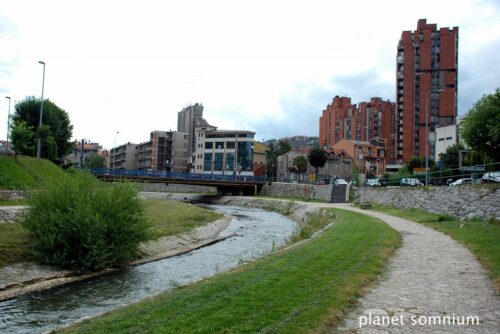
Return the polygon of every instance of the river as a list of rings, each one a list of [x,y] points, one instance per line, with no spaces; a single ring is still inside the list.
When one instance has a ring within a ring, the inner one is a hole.
[[[2,302],[0,302],[0,333],[38,333],[48,331],[74,322],[80,319],[94,316],[166,291],[181,285],[188,284],[213,275],[236,267],[242,263],[262,257],[285,243],[298,229],[298,225],[293,221],[279,214],[259,209],[217,205],[209,205],[213,209],[233,216],[228,228],[221,233],[227,235],[236,234],[222,241],[185,254],[129,268],[93,279],[68,285]]]

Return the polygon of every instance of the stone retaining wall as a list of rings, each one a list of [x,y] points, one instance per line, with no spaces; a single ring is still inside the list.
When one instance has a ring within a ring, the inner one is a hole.
[[[21,190],[0,190],[0,200],[13,201],[23,199],[27,198],[26,197],[26,192]]]
[[[331,202],[332,197],[344,199],[335,201],[336,202],[345,202],[345,186],[336,186],[332,188],[332,194],[329,193],[329,185],[320,185],[302,184],[288,183],[274,182],[270,184],[265,184],[259,194],[266,195],[288,197],[299,197],[307,199],[316,199]],[[336,192],[340,192],[340,196],[334,196]]]
[[[401,208],[419,208],[433,213],[448,214],[463,220],[468,219],[481,219],[486,220],[492,218],[500,219],[500,188],[496,185],[464,185],[455,187],[451,186],[433,187],[395,187],[373,188],[366,188],[366,201]]]

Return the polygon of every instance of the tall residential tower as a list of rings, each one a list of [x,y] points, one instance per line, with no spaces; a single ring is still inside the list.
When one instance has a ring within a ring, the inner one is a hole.
[[[406,163],[414,156],[425,157],[426,151],[429,157],[434,157],[435,149],[435,128],[456,125],[457,109],[457,78],[458,56],[458,27],[437,29],[436,24],[427,24],[426,19],[419,19],[416,31],[403,31],[397,49],[397,57],[396,100],[397,106],[396,121],[398,125],[396,136],[396,159],[398,163]]]

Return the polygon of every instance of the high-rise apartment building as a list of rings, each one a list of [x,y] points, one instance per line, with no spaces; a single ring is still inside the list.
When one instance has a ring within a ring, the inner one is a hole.
[[[397,124],[396,143],[396,159],[398,163],[406,163],[414,156],[425,157],[427,151],[427,156],[434,157],[435,153],[435,140],[431,134],[438,128],[456,124],[457,110],[457,78],[458,56],[458,27],[437,29],[436,24],[427,24],[426,19],[419,19],[416,31],[403,31],[397,49],[397,70],[396,87],[397,107],[396,120]]]
[[[188,164],[194,163],[194,156],[196,140],[195,135],[195,126],[202,125],[209,125],[203,117],[203,105],[198,103],[193,104],[184,108],[178,113],[178,119],[177,132],[188,133]]]
[[[319,145],[332,146],[344,139],[348,140],[363,141],[373,141],[382,146],[386,149],[385,155],[389,161],[394,158],[395,137],[393,133],[395,126],[395,103],[389,101],[385,101],[378,97],[374,97],[368,102],[363,102],[359,103],[359,108],[356,104],[352,104],[350,97],[343,97],[335,96],[331,104],[329,104],[320,117],[320,128]]]

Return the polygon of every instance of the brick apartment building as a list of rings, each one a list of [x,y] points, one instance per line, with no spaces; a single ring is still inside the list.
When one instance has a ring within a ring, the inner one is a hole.
[[[436,128],[449,126],[456,124],[457,110],[457,77],[458,55],[458,27],[437,29],[436,24],[427,24],[426,19],[419,19],[416,31],[403,31],[397,49],[397,72],[396,76],[397,118],[398,127],[397,132],[397,163],[406,163],[414,156],[425,157],[426,151],[425,146],[428,142],[427,154],[431,157],[435,157],[435,141],[426,140],[426,132],[434,132]]]
[[[378,97],[374,97],[368,102],[363,102],[359,103],[359,107],[355,104],[351,104],[351,98],[335,96],[331,104],[329,104],[320,117],[320,127],[319,144],[323,146],[333,146],[343,139],[359,141],[374,141],[385,148],[385,154],[388,160],[395,159],[395,151],[396,139],[394,134],[396,126],[395,103],[389,101],[385,101]]]

